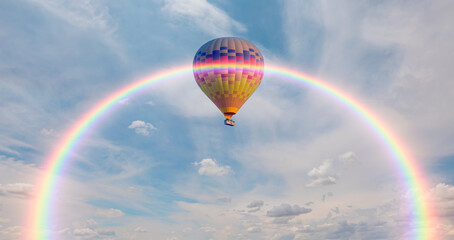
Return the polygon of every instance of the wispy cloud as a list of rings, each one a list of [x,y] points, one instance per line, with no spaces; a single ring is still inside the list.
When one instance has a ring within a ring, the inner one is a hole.
[[[97,209],[96,212],[96,216],[101,217],[110,218],[114,218],[124,216],[124,214],[121,210],[117,209],[109,208],[111,209]]]
[[[108,6],[103,4],[100,2],[96,2],[85,0],[79,1],[57,0],[30,0],[33,2],[38,4],[56,16],[62,19],[77,28],[84,30],[90,31],[92,35],[98,36],[116,53],[124,59],[126,59],[126,55],[123,48],[116,39],[117,24],[110,15]]]
[[[247,30],[245,26],[230,17],[226,12],[205,0],[165,0],[165,4],[162,10],[181,20],[195,25],[204,32],[213,36],[230,36],[235,32],[244,32]]]

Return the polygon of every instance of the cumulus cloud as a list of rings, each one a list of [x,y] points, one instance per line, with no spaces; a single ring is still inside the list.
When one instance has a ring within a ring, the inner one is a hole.
[[[307,174],[311,179],[310,183],[306,184],[306,187],[311,187],[324,186],[329,185],[336,184],[339,177],[338,174],[341,170],[357,162],[357,158],[355,152],[347,152],[338,156],[337,160],[328,159],[324,161],[321,165],[310,170]]]
[[[16,197],[28,197],[32,196],[33,186],[32,184],[24,183],[14,183],[12,184],[0,184],[0,195]]]
[[[152,125],[151,123],[147,123],[143,121],[139,120],[135,120],[137,121],[133,121],[128,127],[128,128],[133,129],[135,129],[135,131],[138,135],[139,134],[146,136],[150,135],[150,134],[152,130],[156,130],[157,128]]]
[[[248,212],[256,212],[260,210],[264,203],[262,200],[255,200],[253,201],[249,204],[247,206],[248,210],[249,208]]]
[[[332,160],[325,160],[321,165],[309,171],[307,175],[312,178],[312,181],[308,184],[305,186],[309,187],[322,186],[334,184],[336,183],[337,177],[334,173],[332,173],[333,169],[333,165]]]
[[[230,166],[220,166],[217,164],[215,159],[206,158],[199,162],[192,163],[196,166],[200,166],[198,172],[200,175],[213,176],[222,176],[227,174],[231,172],[231,170]]]
[[[227,13],[205,0],[165,0],[165,4],[162,11],[169,13],[173,16],[181,19],[187,22],[192,23],[199,27],[203,31],[213,36],[225,36],[232,35],[233,31],[245,32],[247,30],[245,26],[231,18]]]
[[[96,212],[96,216],[100,217],[111,218],[119,217],[124,216],[124,214],[121,210],[117,209],[109,208],[111,209],[97,209]]]
[[[290,204],[282,204],[278,206],[274,206],[271,210],[267,211],[267,216],[270,217],[290,217],[297,216],[299,215],[308,213],[312,211],[312,209],[305,208],[300,206],[296,205],[291,206]]]

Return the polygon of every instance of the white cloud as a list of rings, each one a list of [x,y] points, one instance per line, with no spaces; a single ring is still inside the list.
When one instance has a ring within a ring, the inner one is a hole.
[[[128,128],[135,129],[135,131],[138,135],[139,134],[146,136],[150,135],[150,134],[152,130],[156,130],[157,128],[152,125],[151,123],[147,123],[143,121],[139,120],[135,120],[137,121],[133,121],[128,127]]]
[[[288,217],[297,216],[301,214],[305,214],[311,212],[312,210],[307,208],[301,207],[297,205],[290,206],[292,205],[289,204],[282,204],[278,206],[274,206],[271,210],[267,211],[267,216],[270,217]]]
[[[350,151],[340,155],[338,158],[338,159],[343,165],[347,166],[352,164],[356,162],[357,162],[357,157],[355,153]]]
[[[200,166],[198,172],[200,175],[213,176],[222,176],[227,174],[231,172],[232,171],[230,167],[231,166],[219,166],[216,162],[216,160],[210,158],[206,158],[199,162],[192,163],[196,166]]]
[[[308,184],[305,186],[310,187],[323,186],[328,185],[335,184],[337,179],[337,177],[333,172],[333,166],[332,160],[325,160],[319,167],[313,168],[313,169],[309,171],[307,175],[312,178],[312,181]]]
[[[134,229],[135,232],[144,233],[149,231],[145,228],[141,227],[138,227]]]
[[[307,175],[311,178],[311,182],[305,185],[308,187],[324,186],[329,185],[336,184],[339,177],[338,174],[342,169],[355,163],[357,163],[357,158],[355,152],[347,152],[342,154],[335,160],[328,159],[323,162],[320,166],[316,167],[309,171]]]
[[[306,187],[310,187],[323,186],[329,185],[336,184],[337,177],[335,176],[317,176],[308,184],[306,184]]]
[[[245,26],[231,18],[226,12],[205,0],[165,0],[165,4],[162,10],[172,15],[183,19],[183,20],[196,25],[203,31],[213,36],[231,36],[235,31],[244,32],[247,30]]]
[[[114,218],[124,216],[124,214],[121,210],[117,209],[109,208],[111,209],[97,209],[96,212],[96,216],[101,217],[110,218]]]
[[[15,183],[11,184],[0,184],[0,195],[10,196],[17,197],[28,197],[32,196],[34,186],[32,184],[24,183]]]

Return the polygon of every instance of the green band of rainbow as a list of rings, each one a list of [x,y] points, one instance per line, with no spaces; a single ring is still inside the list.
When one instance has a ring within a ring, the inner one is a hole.
[[[266,65],[265,72],[293,79],[323,93],[327,94],[352,111],[370,127],[374,133],[385,145],[392,155],[399,173],[403,176],[412,195],[410,206],[413,213],[411,223],[413,229],[411,239],[428,239],[432,240],[437,239],[436,233],[432,230],[436,220],[434,208],[423,197],[427,189],[423,174],[417,164],[403,144],[384,123],[365,106],[344,92],[327,83],[295,71],[281,67]],[[48,234],[51,215],[52,200],[59,174],[64,165],[70,162],[69,155],[83,138],[91,127],[121,100],[162,80],[173,78],[192,72],[192,66],[184,66],[155,74],[128,85],[107,97],[86,113],[69,129],[49,157],[44,168],[44,172],[37,186],[37,197],[30,207],[31,216],[29,225],[31,230],[25,239],[34,240],[50,239]],[[220,66],[209,66],[206,68],[214,68]]]

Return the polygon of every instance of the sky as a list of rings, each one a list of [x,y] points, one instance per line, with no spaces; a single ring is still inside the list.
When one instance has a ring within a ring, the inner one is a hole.
[[[405,144],[423,171],[428,187],[424,193],[441,215],[435,227],[443,239],[454,239],[454,90],[452,59],[454,51],[454,2],[449,0],[429,1],[368,1],[282,0],[272,1],[182,0],[122,1],[16,0],[0,2],[0,239],[22,239],[29,230],[27,209],[37,197],[37,184],[51,153],[71,126],[95,105],[117,90],[142,78],[180,66],[190,66],[199,47],[213,38],[232,36],[246,39],[258,47],[264,56],[265,75],[260,86],[235,117],[236,127],[224,127],[222,115],[197,86],[191,73],[167,79],[143,92],[123,99],[85,135],[59,174],[51,223],[46,229],[54,239],[369,239],[408,239],[409,190],[393,159],[365,123],[343,106],[324,95],[292,80],[266,73],[266,64],[281,66],[315,77],[338,87],[365,105],[385,122]]]

